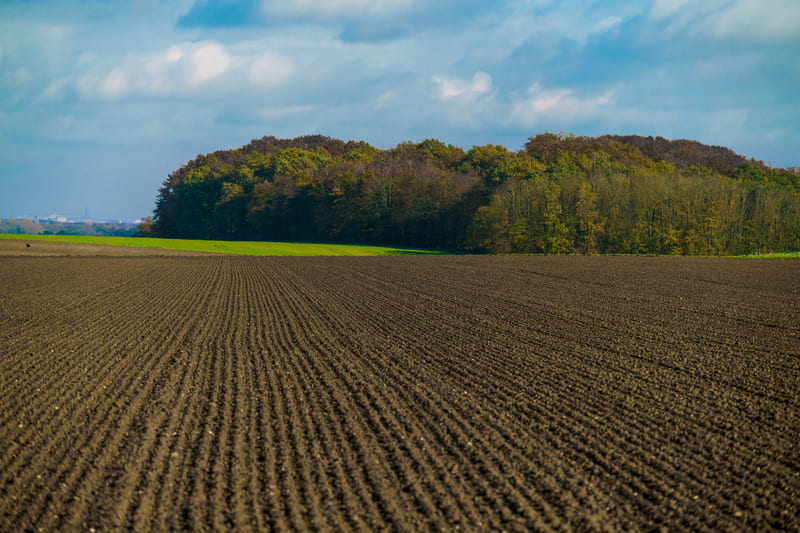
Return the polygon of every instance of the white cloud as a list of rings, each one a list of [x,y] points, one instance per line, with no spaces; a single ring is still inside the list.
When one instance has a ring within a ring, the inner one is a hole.
[[[594,23],[591,29],[591,34],[603,33],[607,32],[613,28],[618,26],[622,23],[624,19],[618,16],[610,16],[599,20]]]
[[[489,93],[492,89],[492,81],[490,76],[484,72],[477,72],[471,81],[467,81],[458,79],[454,80],[450,80],[441,78],[433,78],[439,87],[439,97],[444,100],[456,98],[469,99],[474,99],[482,95]]]
[[[171,46],[163,51],[145,55],[130,54],[123,59],[120,64],[106,72],[99,68],[92,69],[78,79],[76,84],[83,97],[114,100],[133,95],[140,96],[165,96],[197,88],[221,76],[230,66],[231,58],[222,46],[212,41],[196,43],[185,43]]]
[[[471,80],[434,78],[437,88],[433,108],[428,112],[431,117],[435,116],[440,123],[472,130],[479,129],[482,125],[494,121],[498,115],[494,89],[491,77],[486,72],[476,72]]]
[[[226,71],[231,64],[231,59],[225,50],[221,45],[212,42],[202,44],[193,51],[190,56],[189,62],[191,70],[190,78],[192,85],[199,85],[218,77]],[[179,56],[174,52],[166,58],[172,62],[178,62],[183,55]]]
[[[177,46],[171,46],[165,53],[162,60],[166,63],[174,63],[180,60],[184,55],[183,51]]]
[[[242,91],[251,86],[266,88],[278,87],[289,79],[293,71],[291,63],[274,52],[249,45],[236,51],[214,41],[202,41],[171,45],[163,50],[145,55],[128,54],[117,66],[107,70],[89,65],[89,69],[76,80],[75,84],[80,94],[89,99],[117,100],[131,96],[142,97],[165,97],[175,95],[206,94],[210,91]],[[45,91],[52,97],[63,85]]]
[[[556,119],[564,121],[570,121],[578,119],[593,119],[605,113],[614,104],[614,91],[610,90],[600,95],[585,97],[575,96],[575,89],[568,88],[543,89],[537,83],[529,88],[526,98],[513,104],[510,118],[511,122],[520,123],[527,127],[533,126],[545,119]]]
[[[104,79],[100,88],[100,94],[107,99],[114,99],[123,94],[128,87],[128,80],[126,75],[119,69],[114,69]]]

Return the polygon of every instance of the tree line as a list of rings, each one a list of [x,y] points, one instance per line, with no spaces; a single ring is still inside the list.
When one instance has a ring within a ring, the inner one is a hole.
[[[489,253],[737,254],[800,251],[800,175],[796,169],[776,169],[722,147],[709,146],[693,141],[669,141],[660,137],[618,136],[583,137],[545,132],[530,138],[521,151],[511,151],[500,145],[475,146],[467,151],[435,139],[403,143],[384,151],[361,141],[343,141],[318,135],[286,139],[263,137],[235,150],[223,150],[199,156],[168,175],[159,191],[153,216],[140,226],[139,235],[207,239],[376,243]]]

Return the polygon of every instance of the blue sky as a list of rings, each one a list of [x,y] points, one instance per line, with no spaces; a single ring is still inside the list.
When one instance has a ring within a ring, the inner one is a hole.
[[[381,148],[432,137],[464,147],[490,143],[520,149],[529,137],[543,131],[572,132],[578,135],[634,134],[693,139],[723,146],[779,167],[800,164],[800,4],[797,0],[484,1],[360,0],[180,0],[0,0],[0,217],[46,216],[55,213],[73,218],[132,219],[152,214],[157,190],[168,173],[200,153],[240,146],[265,135],[288,137],[317,133],[337,138],[363,140]]]

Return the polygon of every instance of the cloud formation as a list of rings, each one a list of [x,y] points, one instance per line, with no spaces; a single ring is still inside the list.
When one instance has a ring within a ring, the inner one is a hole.
[[[518,149],[528,136],[544,130],[581,134],[624,133],[698,139],[781,165],[800,164],[800,61],[800,3],[790,0],[644,0],[599,2],[584,0],[441,0],[388,0],[384,2],[361,0],[216,0],[79,2],[72,0],[0,3],[0,157],[16,163],[18,181],[43,170],[21,159],[25,147],[80,143],[89,159],[97,152],[136,161],[125,151],[142,142],[142,161],[161,153],[160,175],[148,176],[154,192],[167,171],[199,152],[238,146],[263,135],[293,136],[318,132],[337,137],[364,139],[382,147],[433,136],[465,147],[490,142]],[[78,167],[51,171],[54,176],[81,176]],[[131,180],[135,169],[126,167],[113,175]],[[0,216],[9,212],[0,202]]]
[[[161,51],[145,55],[129,54],[116,66],[110,69],[95,68],[77,78],[75,84],[81,97],[89,99],[115,100],[144,97],[159,98],[177,96],[198,96],[223,91],[243,91],[278,87],[292,75],[292,63],[270,49],[238,52],[215,41],[177,43]],[[61,79],[50,85],[42,94],[50,98],[68,85]]]
[[[536,82],[528,90],[526,96],[513,104],[510,120],[526,127],[534,127],[546,121],[551,122],[562,120],[567,122],[595,120],[608,112],[613,104],[614,90],[607,90],[602,94],[583,97],[577,96],[575,88],[566,88],[544,89]]]
[[[468,100],[472,100],[491,91],[492,87],[491,77],[484,72],[478,72],[473,77],[471,81],[445,79],[436,77],[435,82],[439,85],[439,97],[444,100],[456,98],[460,98]]]
[[[184,43],[171,46],[165,50],[149,54],[129,54],[116,66],[107,71],[103,68],[95,68],[79,77],[76,81],[77,88],[83,97],[91,99],[117,100],[128,97],[162,97],[184,92],[198,87],[222,75],[230,67],[232,59],[223,46],[213,41],[194,43]]]
[[[682,32],[693,38],[705,40],[714,39],[748,40],[766,42],[800,42],[800,4],[791,0],[709,0],[701,2],[694,0],[655,0],[649,14],[650,18],[657,21],[667,21],[670,32]]]

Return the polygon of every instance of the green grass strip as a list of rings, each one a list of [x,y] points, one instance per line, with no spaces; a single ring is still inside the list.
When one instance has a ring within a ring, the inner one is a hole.
[[[742,257],[755,258],[800,258],[800,252],[788,252],[784,253],[775,253],[755,254],[744,256]]]
[[[17,234],[0,234],[0,239],[59,242],[73,243],[141,247],[257,256],[376,256],[440,254],[442,252],[419,249],[355,245],[299,243],[201,240],[125,237],[114,237],[71,235],[39,235]]]

